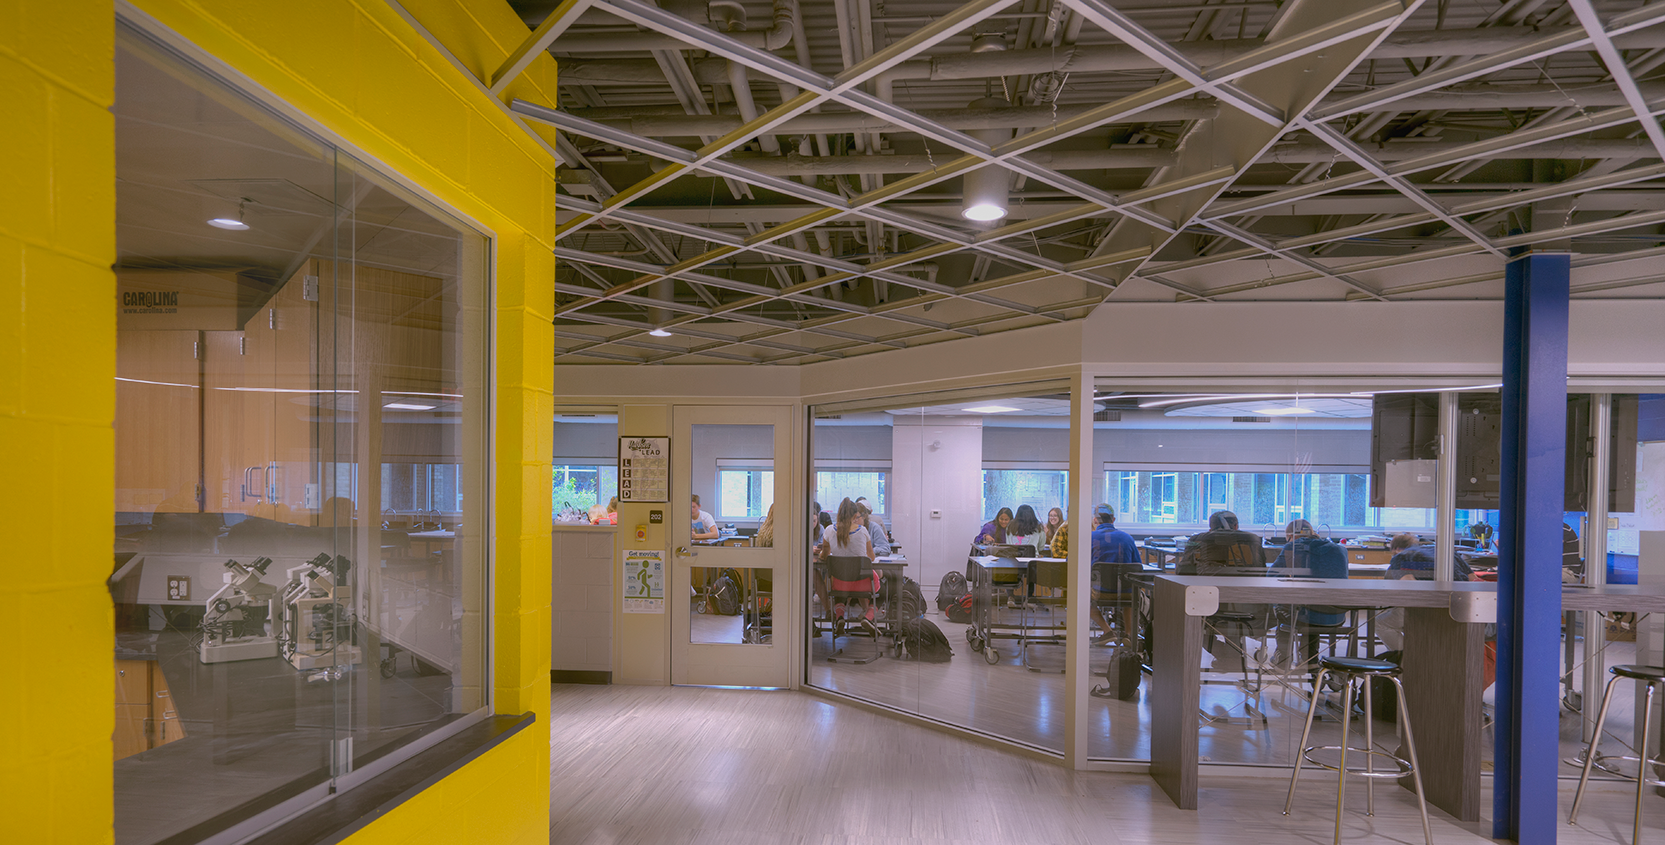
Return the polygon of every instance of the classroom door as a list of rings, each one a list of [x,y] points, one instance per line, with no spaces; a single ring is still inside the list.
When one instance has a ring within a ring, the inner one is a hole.
[[[789,554],[804,545],[802,520],[787,517],[804,509],[793,504],[803,485],[793,469],[791,409],[785,406],[677,406],[673,416],[671,501],[665,507],[672,547],[667,596],[672,622],[671,679],[676,684],[783,688],[791,685],[800,602],[790,600],[803,590]],[[696,539],[694,496],[722,534],[719,539]],[[768,526],[771,508],[776,517]]]

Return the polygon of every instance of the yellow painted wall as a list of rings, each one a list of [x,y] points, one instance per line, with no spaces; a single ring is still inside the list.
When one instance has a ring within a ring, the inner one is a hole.
[[[100,843],[112,841],[112,611],[103,580],[110,569],[115,348],[114,293],[114,135],[111,114],[114,11],[110,2],[0,2],[0,102],[8,117],[0,148],[0,443],[5,453],[0,513],[34,530],[13,532],[0,593],[0,614],[42,637],[42,650],[13,668],[0,701],[0,811],[2,839],[34,843]],[[351,842],[546,842],[548,825],[549,506],[555,161],[382,0],[310,0],[258,4],[242,0],[138,0],[144,27],[159,25],[260,87],[373,160],[489,228],[494,243],[496,379],[493,684],[498,712],[536,712],[538,723],[356,834]],[[527,31],[502,0],[411,0],[406,7],[475,69],[501,60]],[[508,93],[553,105],[555,63],[544,55]]]
[[[10,525],[0,586],[0,617],[21,634],[13,666],[0,690],[0,840],[37,843],[106,843],[112,839],[113,612],[103,580],[111,571],[115,346],[114,213],[113,34],[110,2],[24,3],[0,1],[0,107],[8,117],[0,135],[0,509]]]

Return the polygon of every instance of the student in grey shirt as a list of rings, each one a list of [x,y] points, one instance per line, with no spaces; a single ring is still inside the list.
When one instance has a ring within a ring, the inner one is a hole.
[[[876,556],[887,556],[893,553],[885,530],[879,517],[864,503],[858,503],[858,508],[871,541],[873,550]]]

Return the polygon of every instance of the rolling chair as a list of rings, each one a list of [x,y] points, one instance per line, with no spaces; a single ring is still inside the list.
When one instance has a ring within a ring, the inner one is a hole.
[[[752,586],[745,600],[743,608],[744,624],[743,642],[753,644],[763,644],[772,642],[772,569],[752,569]]]
[[[848,629],[848,607],[852,600],[867,599],[866,608],[876,607],[878,583],[870,560],[864,556],[828,556],[826,560],[828,590],[833,602],[833,654],[826,659],[830,662],[864,664],[875,661],[881,654],[877,627],[865,617],[865,608],[857,614],[860,624],[872,638],[871,654],[864,656],[847,656],[838,642],[841,637],[848,638],[853,635]]]

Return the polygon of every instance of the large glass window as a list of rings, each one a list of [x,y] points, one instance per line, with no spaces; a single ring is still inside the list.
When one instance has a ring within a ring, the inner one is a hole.
[[[461,222],[134,33],[122,31],[116,54],[117,230],[116,538],[110,587],[116,606],[115,841],[124,845],[203,839],[241,822],[282,815],[285,801],[309,802],[344,787],[371,761],[394,759],[486,707],[489,346],[488,243]]]
[[[876,513],[882,516],[888,516],[890,512],[888,493],[888,471],[883,469],[826,469],[818,467],[816,474],[815,502],[836,503],[847,497],[854,501],[865,499]]]
[[[759,519],[765,516],[767,508],[774,502],[774,473],[771,468],[720,466],[717,472],[718,502],[719,507],[716,516],[720,519]]]

